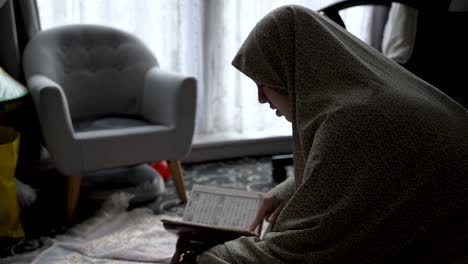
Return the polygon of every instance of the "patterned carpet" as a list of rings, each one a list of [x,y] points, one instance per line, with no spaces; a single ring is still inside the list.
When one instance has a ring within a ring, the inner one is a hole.
[[[183,164],[185,186],[189,193],[193,184],[212,185],[229,188],[257,191],[267,191],[276,185],[271,176],[271,157],[261,157],[257,158],[247,158],[195,164]],[[41,223],[44,228],[44,232],[38,232],[30,238],[12,248],[2,248],[0,257],[22,254],[36,251],[40,251],[47,246],[47,237],[54,237],[67,231],[65,228],[58,225],[50,225],[46,218],[33,214],[30,218],[36,217],[35,223],[41,228]],[[135,208],[149,208],[157,215],[164,215],[177,217],[182,215],[185,205],[180,204],[178,197],[170,177],[165,183],[165,192],[158,196],[156,200],[141,202],[130,203],[128,210],[129,211]],[[42,211],[36,210],[36,214]],[[291,174],[290,169],[287,174]],[[0,264],[3,260],[0,258]],[[49,225],[45,225],[46,221]]]
[[[186,189],[189,193],[194,184],[207,185],[211,185],[228,188],[255,191],[268,191],[277,184],[272,180],[271,171],[271,157],[261,157],[259,158],[247,158],[205,163],[184,165],[184,178]],[[161,213],[172,215],[182,216],[184,205],[180,205],[178,196],[170,178],[166,183],[166,192],[160,197],[156,203],[148,205],[156,214]]]

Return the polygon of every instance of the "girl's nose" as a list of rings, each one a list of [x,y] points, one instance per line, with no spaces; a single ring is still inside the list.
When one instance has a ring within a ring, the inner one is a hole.
[[[264,92],[264,86],[262,85],[258,85],[258,99],[259,103],[264,104],[262,103],[267,103],[268,101],[266,96]]]

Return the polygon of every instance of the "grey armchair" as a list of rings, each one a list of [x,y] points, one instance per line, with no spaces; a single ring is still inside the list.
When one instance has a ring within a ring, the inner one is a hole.
[[[67,218],[71,222],[78,197],[81,178],[98,171],[160,160],[168,160],[171,172],[180,200],[185,203],[187,199],[184,186],[180,161],[190,150],[193,135],[196,106],[196,82],[194,78],[164,71],[158,67],[157,59],[141,41],[131,34],[120,30],[104,26],[92,25],[69,25],[43,31],[37,34],[28,44],[25,50],[23,60],[27,84],[31,91],[40,122],[44,143],[57,170],[68,177]]]

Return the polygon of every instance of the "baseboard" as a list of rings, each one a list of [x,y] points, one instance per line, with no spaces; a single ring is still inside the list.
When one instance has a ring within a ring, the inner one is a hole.
[[[273,136],[269,137],[240,137],[236,138],[230,137],[223,140],[216,139],[210,140],[201,140],[193,143],[191,151],[186,158],[182,160],[182,162],[189,163],[201,162],[237,158],[256,156],[274,155],[290,153],[292,152],[292,140],[291,136]]]

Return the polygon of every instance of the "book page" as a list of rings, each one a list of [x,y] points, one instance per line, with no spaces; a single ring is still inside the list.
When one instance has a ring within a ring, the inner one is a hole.
[[[183,215],[183,220],[202,224],[234,228],[247,229],[249,225],[254,219],[258,209],[260,201],[259,192],[255,192],[240,190],[228,189],[212,186],[194,185],[191,195]]]

